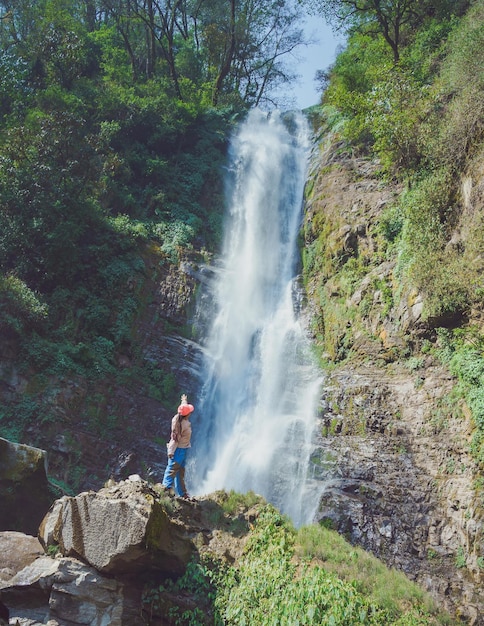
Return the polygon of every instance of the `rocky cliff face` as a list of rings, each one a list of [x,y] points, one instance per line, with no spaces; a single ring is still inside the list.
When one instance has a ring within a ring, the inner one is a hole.
[[[381,232],[382,217],[400,192],[399,186],[379,180],[378,164],[368,159],[354,157],[328,138],[318,146],[310,179],[304,228],[308,306],[315,342],[329,366],[322,397],[321,427],[313,462],[313,472],[324,484],[318,519],[338,529],[350,539],[417,580],[463,622],[475,624],[484,623],[484,595],[482,591],[483,515],[482,496],[475,488],[478,469],[468,450],[473,426],[465,407],[457,414],[449,408],[448,398],[456,382],[440,363],[420,350],[425,339],[434,339],[432,324],[422,321],[422,296],[400,280],[396,260],[382,249]]]
[[[387,564],[402,570],[431,592],[441,604],[466,622],[476,623],[484,608],[481,588],[482,575],[477,561],[482,549],[482,520],[473,484],[473,462],[468,452],[468,423],[452,417],[443,424],[434,408],[450,389],[452,382],[442,367],[429,363],[422,374],[410,374],[397,365],[384,368],[372,366],[339,369],[327,378],[324,393],[324,407],[321,433],[313,460],[324,486],[318,518],[336,528],[353,542],[376,554]]]

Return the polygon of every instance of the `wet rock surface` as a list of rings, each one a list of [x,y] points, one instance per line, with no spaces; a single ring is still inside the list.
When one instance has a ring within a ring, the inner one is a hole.
[[[400,569],[427,589],[441,605],[467,623],[480,624],[484,615],[484,594],[482,590],[482,575],[477,560],[483,549],[482,541],[483,521],[482,512],[477,509],[473,482],[476,476],[476,467],[469,454],[466,426],[461,420],[441,423],[435,409],[437,399],[446,397],[453,381],[441,367],[429,364],[425,371],[412,374],[396,367],[393,372],[372,366],[334,372],[326,381],[321,431],[313,457],[313,476],[322,482],[322,492],[317,519],[344,534],[352,543],[360,545],[380,558],[388,565]]]

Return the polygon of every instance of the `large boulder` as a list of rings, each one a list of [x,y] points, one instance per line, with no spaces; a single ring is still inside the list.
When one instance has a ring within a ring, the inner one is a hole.
[[[9,608],[11,617],[17,616],[43,622],[47,620],[50,590],[53,584],[54,578],[59,566],[59,562],[47,556],[42,556],[15,574],[11,579],[0,582],[0,599]]]
[[[39,558],[19,572],[8,581],[0,583],[1,601],[8,607],[12,621],[18,619],[19,623],[46,624],[50,626],[65,625],[74,626],[78,625],[101,626],[108,624],[112,626],[140,626],[144,623],[141,617],[141,587],[105,577],[91,567],[71,558],[53,558],[45,556]]]
[[[145,623],[141,617],[141,587],[132,584],[128,585],[118,580],[102,576],[96,570],[73,559],[63,559],[59,560],[59,567],[51,591],[49,603],[49,618],[57,621],[61,624],[90,624],[94,626],[101,626],[105,624],[112,626],[119,626],[124,625],[137,626]]]
[[[5,531],[0,533],[0,583],[9,579],[40,556],[44,554],[44,550],[36,537],[31,536],[15,531]]]
[[[85,492],[73,497],[64,497],[56,501],[44,518],[39,529],[39,539],[46,550],[51,546],[65,556],[78,558],[105,574],[131,577],[153,571],[172,576],[177,576],[183,573],[195,550],[192,532],[185,524],[170,518],[159,500],[159,494],[147,483],[135,475],[127,480],[102,489],[98,492]]]
[[[18,531],[32,535],[36,535],[39,524],[52,502],[47,479],[47,466],[46,451],[23,444],[13,443],[0,437],[0,530],[9,530]]]

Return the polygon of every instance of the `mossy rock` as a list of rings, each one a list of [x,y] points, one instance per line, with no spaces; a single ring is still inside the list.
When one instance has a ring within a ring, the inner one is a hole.
[[[0,530],[13,530],[36,536],[40,522],[51,504],[53,499],[50,494],[47,476],[47,460],[45,451],[28,445],[13,443],[0,437],[0,499],[2,503],[0,510]]]

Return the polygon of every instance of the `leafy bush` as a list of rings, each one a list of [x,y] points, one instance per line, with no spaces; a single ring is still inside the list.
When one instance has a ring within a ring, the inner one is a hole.
[[[484,35],[482,27],[484,20],[484,7],[482,2],[476,2],[471,7],[452,34],[448,46],[448,56],[442,73],[450,91],[455,91],[466,88],[471,81],[481,93],[484,88],[484,79],[482,71],[484,60]]]
[[[345,121],[342,130],[343,136],[356,145],[367,145],[373,141],[372,130],[366,119],[371,114],[373,105],[371,94],[375,84],[379,79],[387,76],[392,66],[391,53],[382,38],[356,33],[349,39],[347,48],[339,54],[331,71],[329,84],[324,94],[323,103],[335,107],[340,113]]]
[[[293,559],[295,537],[295,530],[269,505],[261,514],[247,544],[244,555],[237,568],[224,577],[224,587],[218,586],[218,593],[215,602],[224,624],[288,624],[303,623],[307,625],[316,624],[390,624],[389,615],[364,598],[352,584],[346,583],[319,567],[307,567],[299,571]]]
[[[484,112],[484,83],[481,70],[483,62],[484,35],[482,31],[483,10],[482,3],[475,3],[461,20],[452,19],[449,38],[443,49],[445,53],[440,64],[440,78],[435,81],[434,98],[435,111],[423,125],[426,141],[425,149],[428,161],[431,167],[443,165],[455,172],[462,169],[479,148],[482,139]]]
[[[419,133],[421,122],[428,117],[429,111],[427,88],[418,84],[411,72],[405,71],[397,67],[389,71],[386,78],[378,80],[368,97],[367,112],[365,119],[365,123],[374,138],[373,149],[380,159],[384,169],[388,171],[401,171],[405,169],[407,176],[410,172],[418,169],[422,157],[421,144]]]
[[[484,467],[484,339],[478,328],[473,327],[451,330],[439,329],[438,336],[438,348],[436,352],[440,359],[449,366],[451,372],[458,380],[458,384],[454,392],[460,401],[464,400],[469,408],[476,427],[471,444],[471,450],[480,467]]]
[[[449,36],[458,23],[458,19],[454,16],[441,18],[436,17],[427,21],[428,22],[416,31],[410,45],[404,49],[401,60],[402,66],[409,70],[421,86],[427,85],[433,81],[438,73],[447,48],[447,41]]]
[[[39,295],[35,293],[21,280],[14,276],[0,276],[0,332],[13,331],[21,335],[32,328],[38,327],[43,325],[48,318],[48,305],[41,301]]]
[[[23,437],[24,431],[27,427],[49,421],[53,418],[49,405],[43,401],[41,394],[31,393],[26,393],[21,396],[13,399],[9,404],[5,403],[0,412],[0,430],[1,436],[15,442],[21,442]]]
[[[176,581],[167,580],[162,584],[154,588],[149,585],[145,587],[142,600],[145,614],[149,624],[156,623],[158,616],[169,617],[176,626],[219,626],[223,624],[213,606],[213,600],[216,594],[215,589],[211,581],[210,570],[211,563],[205,558],[201,564],[193,560],[187,565],[185,573]],[[197,606],[194,608],[180,609],[179,603],[171,601],[170,596],[180,594],[192,594]]]
[[[245,624],[292,626],[301,623],[306,626],[371,625],[427,626],[438,623],[433,604],[418,587],[406,579],[404,575],[388,570],[375,558],[348,545],[337,533],[316,527],[306,527],[297,533],[288,520],[270,505],[266,505],[261,511],[249,536],[243,555],[235,565],[229,566],[203,558],[201,563],[192,562],[179,580],[154,589],[147,589],[144,600],[150,614],[156,614],[169,599],[166,593],[174,595],[188,593],[194,594],[197,608],[182,612],[176,607],[167,610],[176,624],[240,625]],[[324,559],[324,567],[295,560],[296,550],[299,557]],[[333,573],[335,562],[339,564],[344,580]],[[382,608],[381,601],[388,607]]]
[[[406,612],[409,607],[422,608],[429,614],[437,614],[437,607],[431,598],[419,587],[408,579],[403,573],[389,569],[374,556],[357,547],[351,545],[338,533],[326,528],[322,525],[312,525],[303,527],[298,531],[296,545],[296,554],[303,558],[314,558],[322,562],[325,570],[335,574],[343,580],[354,583],[356,589],[389,612],[393,619]]]
[[[248,491],[247,493],[243,494],[231,490],[230,492],[221,491],[218,499],[224,512],[229,515],[235,515],[239,509],[247,509],[261,503],[263,501],[261,496],[257,495],[252,491]]]
[[[399,263],[413,285],[425,295],[424,319],[434,318],[439,321],[454,319],[465,311],[470,301],[469,285],[458,251],[446,248],[447,238],[447,231],[453,222],[451,206],[452,185],[447,170],[442,170],[424,178],[402,196],[401,204],[405,219],[402,235]]]
[[[132,219],[128,216],[123,214],[116,215],[118,216],[108,218],[114,232],[124,237],[134,240],[147,240],[149,235],[149,231],[146,223],[141,221]]]

